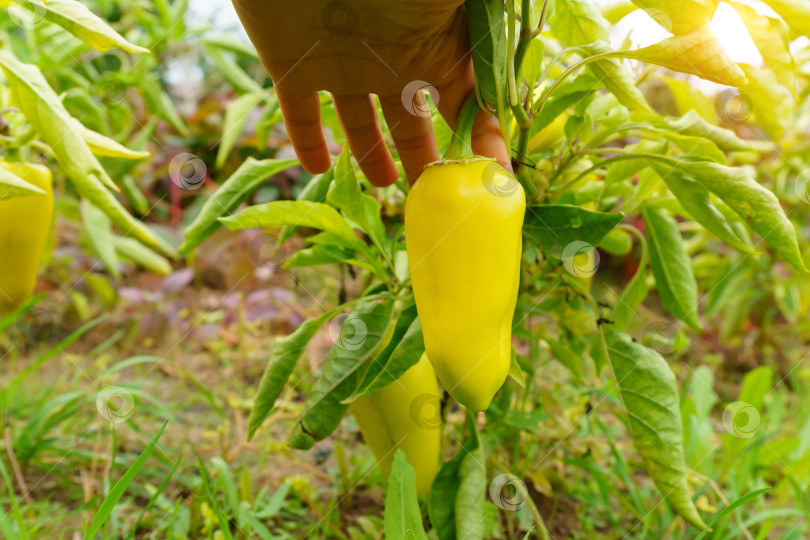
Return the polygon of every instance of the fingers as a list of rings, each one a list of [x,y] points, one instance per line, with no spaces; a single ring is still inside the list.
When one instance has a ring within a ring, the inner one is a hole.
[[[351,149],[365,175],[374,186],[382,187],[393,184],[399,176],[399,172],[386,146],[380,126],[376,108],[372,96],[334,96],[334,105]]]
[[[429,115],[421,116],[407,110],[403,104],[400,96],[380,98],[383,112],[408,180],[411,185],[415,182],[426,165],[439,159],[435,141],[432,122]],[[419,92],[416,99],[425,101],[425,97]]]
[[[303,95],[291,94],[277,87],[276,91],[286,130],[303,168],[310,173],[314,174],[326,172],[331,166],[331,160],[320,122],[320,104],[317,92]]]
[[[511,164],[510,159],[497,118],[482,110],[477,117],[472,132],[472,149],[477,154],[496,159],[504,167],[511,171]],[[475,85],[471,61],[468,66],[461,75],[439,89],[440,97],[438,109],[451,128],[455,126],[457,116],[465,98],[475,91]]]

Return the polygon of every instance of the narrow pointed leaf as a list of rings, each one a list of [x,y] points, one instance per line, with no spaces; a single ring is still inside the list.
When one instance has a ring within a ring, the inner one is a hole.
[[[388,482],[388,488],[385,501],[384,523],[385,537],[395,539],[428,540],[424,528],[416,491],[416,474],[413,468],[407,461],[404,453],[401,449],[397,449],[394,455],[391,473]]]
[[[187,253],[196,247],[213,233],[219,226],[218,218],[228,216],[271,176],[297,163],[296,159],[280,160],[271,159],[265,160],[256,160],[249,157],[219,188],[217,192],[206,201],[196,218],[185,230],[185,238],[179,249],[179,253]]]
[[[632,0],[635,5],[641,8],[665,29],[674,34],[681,34],[708,23],[711,19],[717,3],[712,0]]]
[[[61,26],[90,46],[102,52],[115,48],[119,48],[130,53],[149,53],[148,49],[131,43],[109,26],[104,20],[92,13],[87,6],[75,0],[47,0],[47,2],[21,2],[22,6],[36,13],[44,13],[45,19]]]
[[[270,359],[260,382],[254,401],[248,421],[248,440],[252,439],[255,433],[262,423],[269,415],[307,345],[328,318],[334,314],[335,310],[331,310],[321,315],[308,320],[298,326],[294,332],[286,336],[277,338],[274,343]]]
[[[695,328],[700,329],[698,317],[698,291],[689,256],[686,252],[676,221],[665,210],[647,206],[642,211],[646,231],[651,265],[658,290],[665,308],[673,315]]]
[[[307,397],[306,410],[301,414],[290,438],[290,446],[301,449],[311,448],[314,443],[329,436],[339,424],[349,406],[343,403],[355,390],[360,381],[369,356],[377,350],[385,335],[392,316],[393,302],[389,300],[381,303],[368,301],[359,303],[342,325],[340,332],[330,352],[321,374]]]
[[[728,56],[720,44],[714,31],[706,25],[695,29],[685,34],[677,35],[650,46],[635,50],[627,54],[628,57],[662,66],[675,71],[692,74],[717,83],[734,86],[739,86],[745,83],[745,74]]]
[[[798,244],[795,228],[786,215],[777,197],[770,191],[751,178],[745,170],[704,161],[686,161],[682,160],[677,162],[677,166],[706,187],[730,207],[756,232],[797,269],[807,271]]]
[[[642,459],[646,469],[659,491],[676,512],[688,522],[701,529],[706,528],[692,501],[686,474],[683,440],[683,430],[678,392],[674,375],[664,359],[656,353],[634,342],[628,335],[602,325],[602,337],[606,354],[612,368],[635,447]]]

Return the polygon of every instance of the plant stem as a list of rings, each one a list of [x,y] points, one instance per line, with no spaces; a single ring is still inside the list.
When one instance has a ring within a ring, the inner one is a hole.
[[[515,4],[514,0],[507,0],[507,30],[508,34],[507,55],[507,76],[509,105],[514,108],[519,105],[517,90],[515,50],[515,26],[513,22],[516,16],[515,9]]]
[[[531,29],[531,22],[532,0],[521,0],[521,17],[520,36],[518,41],[517,50],[514,62],[514,69],[516,73],[521,74],[522,65],[526,52],[531,42],[535,36],[535,32]],[[544,0],[544,11],[547,2]]]
[[[472,128],[478,113],[480,110],[475,93],[471,93],[465,100],[459,112],[455,128],[449,145],[442,159],[445,160],[461,160],[474,158],[475,155],[471,147]]]
[[[521,487],[518,483],[515,487],[519,491],[521,496],[525,497],[525,501],[529,506],[530,511],[537,525],[540,537],[544,540],[551,540],[551,538],[544,520],[533,500],[528,492],[528,488],[518,489]],[[489,461],[494,465],[494,467],[507,474],[512,474],[512,471],[507,468],[493,457],[490,457]]]
[[[626,54],[621,51],[610,51],[610,52],[598,54],[593,56],[587,57],[569,67],[556,79],[542,95],[536,107],[536,112],[542,111],[543,106],[553,92],[570,74],[587,64],[594,61],[624,56]]]

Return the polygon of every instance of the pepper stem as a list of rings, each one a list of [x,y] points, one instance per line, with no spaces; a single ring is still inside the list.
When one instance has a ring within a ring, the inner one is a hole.
[[[459,112],[455,128],[449,145],[443,156],[442,160],[462,160],[474,158],[475,155],[471,147],[472,128],[476,117],[480,109],[475,92],[472,92],[465,100]]]

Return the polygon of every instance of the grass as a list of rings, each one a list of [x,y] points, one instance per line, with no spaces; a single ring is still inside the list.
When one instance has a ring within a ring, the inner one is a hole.
[[[280,538],[381,538],[385,483],[350,417],[333,436],[306,453],[291,450],[285,443],[316,369],[332,342],[325,331],[316,337],[276,409],[251,443],[246,442],[246,423],[254,392],[271,349],[272,339],[336,300],[338,276],[302,272],[296,281],[284,272],[263,285],[270,307],[257,322],[250,296],[198,283],[173,291],[148,277],[131,274],[126,285],[141,291],[142,303],[107,302],[98,290],[81,285],[93,280],[75,278],[88,310],[77,310],[76,300],[54,289],[40,296],[19,319],[0,322],[3,440],[0,533],[6,539],[145,538],[275,539]],[[678,353],[670,360],[681,384],[687,459],[699,509],[715,518],[709,538],[804,538],[810,513],[810,419],[795,412],[810,410],[810,373],[797,351],[786,362],[764,356],[762,368],[741,367],[701,349],[705,342],[693,342],[692,354]],[[483,433],[491,452],[490,477],[498,466],[520,473],[553,538],[690,538],[695,536],[662,499],[642,469],[609,386],[592,373],[578,383],[562,365],[548,360],[523,403]],[[486,510],[492,538],[520,537],[534,525],[528,504],[507,513],[489,502]],[[759,417],[751,436],[735,436],[732,432],[747,425],[746,417],[724,424],[724,413],[734,400],[752,405]],[[463,438],[461,411],[452,409],[444,434],[448,458]],[[67,271],[57,259],[49,269],[49,276]]]

